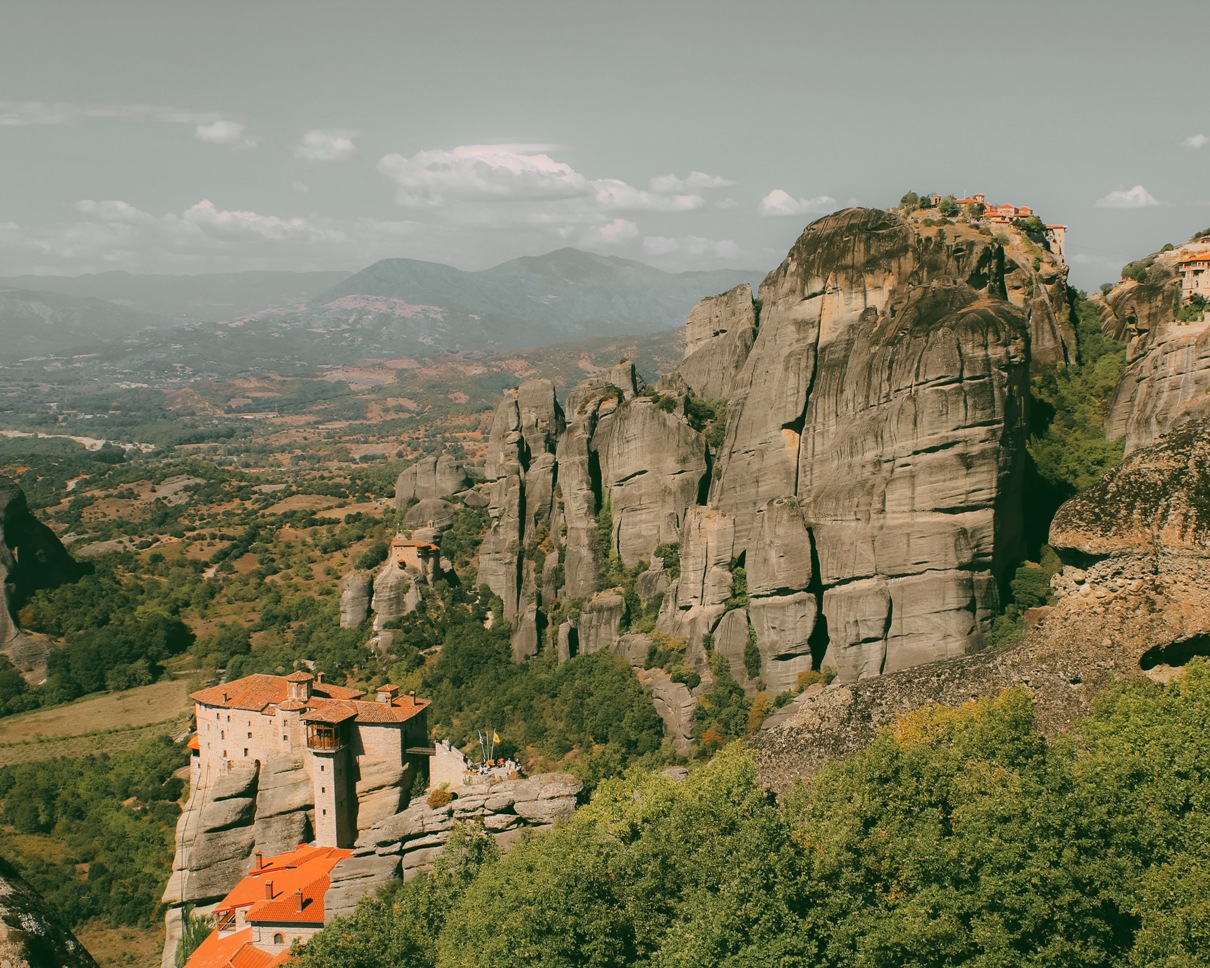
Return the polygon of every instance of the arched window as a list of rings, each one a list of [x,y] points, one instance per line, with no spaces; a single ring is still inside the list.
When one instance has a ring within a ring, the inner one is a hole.
[[[273,944],[280,945],[284,944],[284,939],[282,933],[275,933],[273,936]]]

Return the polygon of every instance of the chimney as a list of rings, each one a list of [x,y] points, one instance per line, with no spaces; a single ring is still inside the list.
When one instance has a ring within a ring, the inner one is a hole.
[[[265,900],[272,900],[273,896],[273,883],[271,880],[265,882]]]
[[[296,906],[297,912],[302,912],[304,903],[303,898],[303,893],[301,889],[298,889],[295,894]]]
[[[398,694],[398,687],[393,684],[387,684],[378,687],[376,699],[380,703],[389,705],[393,703]]]
[[[256,860],[256,865],[255,869],[260,870],[264,866],[263,861],[263,850],[257,850],[255,854]]]
[[[413,706],[416,704],[416,693],[414,689],[409,691],[408,695],[410,699]]]
[[[324,671],[317,671],[315,674],[317,683],[322,685],[324,678]]]

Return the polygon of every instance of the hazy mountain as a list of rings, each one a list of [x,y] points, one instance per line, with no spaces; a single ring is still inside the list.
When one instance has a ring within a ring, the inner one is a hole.
[[[71,296],[42,292],[0,306],[0,334],[21,333],[23,337],[0,348],[0,359],[12,360],[50,353],[94,351],[97,365],[119,366],[131,377],[148,380],[188,373],[213,377],[272,370],[307,372],[321,366],[374,358],[464,350],[485,351],[667,330],[682,325],[689,310],[702,298],[760,278],[764,273],[740,270],[668,273],[637,262],[564,249],[542,256],[518,258],[484,271],[468,272],[440,264],[401,259],[383,260],[349,277],[342,273],[246,273],[198,276],[133,276],[126,273],[38,278],[38,284],[72,290]]]
[[[13,360],[36,355],[73,352],[151,326],[157,321],[156,317],[97,298],[83,298],[0,285],[0,360]]]
[[[261,271],[191,275],[141,275],[116,271],[78,276],[23,276],[0,279],[1,285],[80,298],[100,299],[156,317],[163,322],[199,322],[231,319],[274,306],[304,303],[349,275],[343,271],[293,272]]]
[[[565,248],[540,256],[519,258],[480,272],[467,272],[445,265],[402,259],[383,260],[347,278],[310,301],[307,316],[327,322],[366,323],[369,317],[408,319],[417,335],[455,344],[518,345],[540,339],[576,339],[584,336],[656,331],[681,325],[687,313],[702,297],[730,289],[741,282],[758,282],[764,273],[743,270],[667,273],[642,263]]]

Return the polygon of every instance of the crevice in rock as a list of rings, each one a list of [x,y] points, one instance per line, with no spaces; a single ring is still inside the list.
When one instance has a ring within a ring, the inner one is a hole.
[[[808,644],[811,652],[812,668],[816,670],[820,669],[830,643],[827,618],[823,608],[823,586],[818,551],[813,531],[808,529],[808,537],[810,544],[811,577],[806,590],[816,600],[817,612],[815,624],[808,638]]]
[[[880,676],[884,674],[889,649],[888,648],[889,637],[893,619],[894,605],[894,598],[888,596],[887,605],[887,611],[884,623],[882,638],[882,650],[878,673]]]
[[[1142,656],[1139,663],[1141,670],[1148,671],[1160,665],[1172,667],[1184,667],[1193,657],[1210,657],[1210,634],[1201,634],[1173,642],[1165,646],[1156,646],[1146,651]]]

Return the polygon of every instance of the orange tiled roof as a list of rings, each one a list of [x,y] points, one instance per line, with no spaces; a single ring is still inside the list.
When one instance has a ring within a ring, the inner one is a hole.
[[[270,900],[265,900],[254,903],[245,914],[245,918],[249,923],[270,924],[309,924],[323,926],[325,913],[324,898],[330,884],[330,878],[326,873],[313,882],[288,894],[283,893]],[[299,890],[302,896],[301,908],[298,899]]]
[[[288,694],[287,677],[264,674],[253,674],[231,682],[210,687],[191,694],[190,698],[201,704],[225,708],[259,711],[270,705],[279,705],[287,701]],[[355,699],[363,695],[362,691],[317,682],[313,684],[312,694],[314,698],[337,700]]]
[[[299,670],[285,676],[286,681],[291,682],[307,682],[315,680],[315,676],[311,673]]]
[[[284,951],[276,956],[256,947],[251,940],[251,928],[246,928],[221,938],[217,932],[211,932],[191,955],[186,964],[186,968],[270,968],[284,963],[289,958],[289,951]]]
[[[195,732],[190,738],[186,745],[188,749],[200,752],[200,740]]]
[[[348,702],[325,702],[306,712],[302,717],[305,722],[340,723],[355,718],[357,714]]]
[[[1197,262],[1210,261],[1210,251],[1198,253],[1191,253],[1178,260],[1177,264],[1180,265]]]
[[[255,910],[257,906],[288,899],[293,904],[296,891],[302,889],[305,897],[310,886],[322,880],[326,891],[330,871],[338,862],[352,855],[350,850],[331,847],[320,847],[303,844],[291,851],[264,859],[261,867],[250,872],[214,907],[216,912],[229,911],[241,908]],[[272,897],[266,897],[267,885],[271,885]]]

